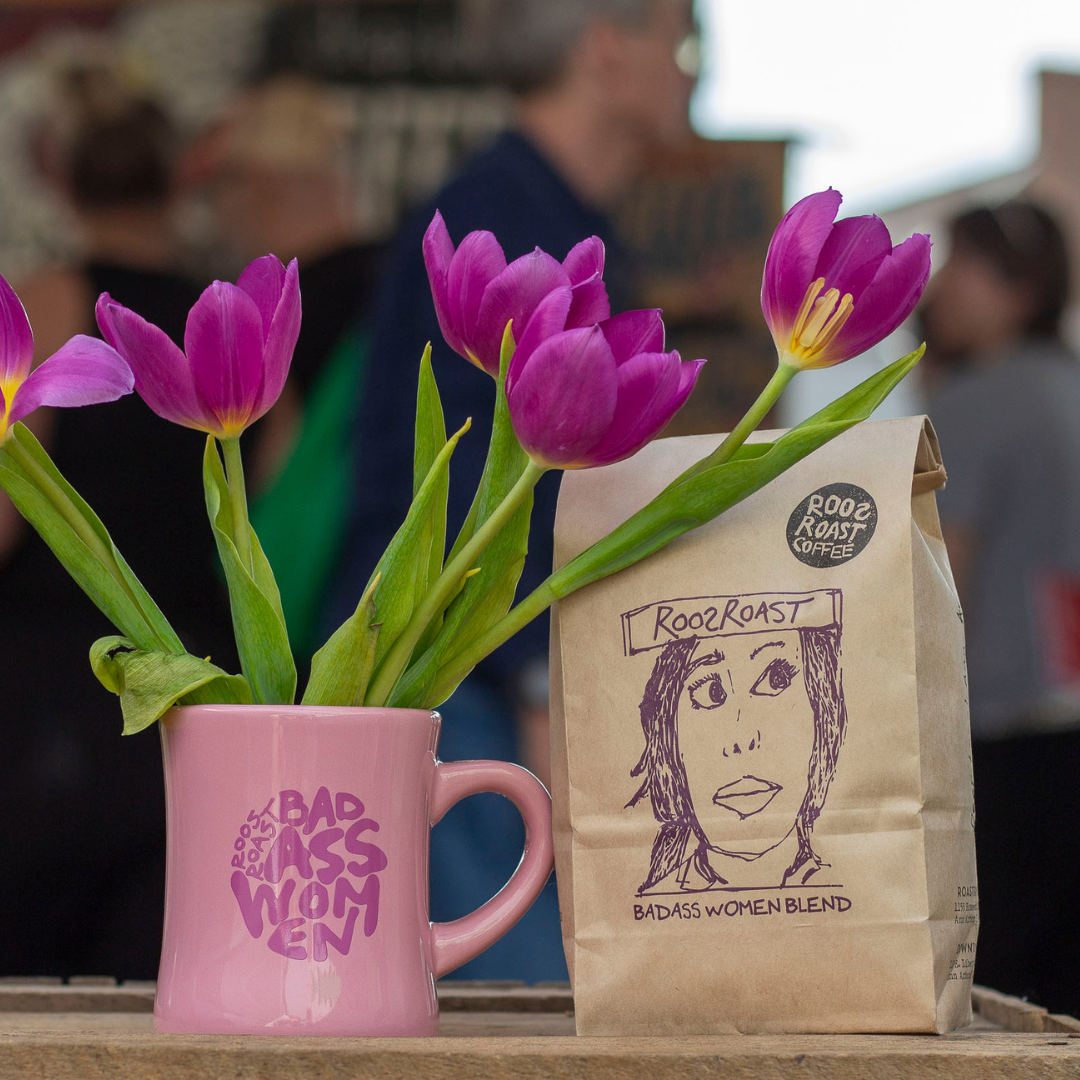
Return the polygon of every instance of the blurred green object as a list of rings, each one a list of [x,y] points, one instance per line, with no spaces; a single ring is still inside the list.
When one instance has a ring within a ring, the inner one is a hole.
[[[291,454],[271,486],[259,495],[251,507],[250,519],[276,577],[290,642],[297,659],[309,660],[315,650],[320,609],[329,573],[335,564],[348,522],[355,469],[350,437],[369,343],[359,326],[346,331],[330,355],[305,404],[302,423]]]

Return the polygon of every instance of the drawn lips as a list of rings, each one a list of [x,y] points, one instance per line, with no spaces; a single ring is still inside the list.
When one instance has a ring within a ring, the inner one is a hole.
[[[733,811],[742,819],[760,813],[782,789],[782,785],[751,775],[747,775],[718,789],[711,800],[719,807]]]

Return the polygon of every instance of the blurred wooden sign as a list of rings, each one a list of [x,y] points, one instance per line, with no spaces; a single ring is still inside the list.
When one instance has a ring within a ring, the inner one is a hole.
[[[644,173],[627,194],[616,214],[616,227],[623,242],[636,255],[641,271],[638,304],[664,308],[669,347],[678,348],[684,357],[709,358],[693,395],[669,430],[670,435],[729,430],[755,398],[775,368],[775,353],[760,311],[761,276],[771,234],[782,214],[784,169],[787,145],[783,140],[708,140],[694,137],[678,148],[660,148],[650,156]]]
[[[351,0],[347,2],[275,3],[268,22],[266,63],[269,71],[292,70],[316,78],[356,85],[401,80],[413,83],[476,83],[484,80],[482,57],[475,50],[466,9],[456,0]]]
[[[634,184],[617,212],[617,227],[624,242],[639,256],[644,271],[643,300],[655,299],[672,319],[704,317],[728,321],[757,316],[762,268],[771,234],[781,216],[786,142],[709,140],[694,137],[679,149],[664,148],[651,155],[642,178]]]

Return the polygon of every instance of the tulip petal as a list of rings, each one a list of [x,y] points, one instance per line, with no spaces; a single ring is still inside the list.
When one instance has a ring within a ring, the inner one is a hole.
[[[583,458],[608,430],[616,405],[618,393],[616,363],[601,330],[597,326],[564,331],[543,341],[530,356],[519,373],[508,401],[514,430],[522,446],[535,460],[554,467],[566,467]]]
[[[608,433],[589,453],[588,465],[606,465],[629,457],[658,434],[685,402],[694,388],[704,360],[682,362],[678,352],[667,353],[645,353],[634,356],[618,368],[618,402]]]
[[[566,317],[571,305],[572,290],[565,285],[552,290],[541,299],[522,330],[515,323],[514,328],[520,335],[507,373],[506,394],[510,393],[520,373],[530,357],[543,341],[564,330]]]
[[[600,325],[619,365],[640,353],[663,353],[665,333],[660,309],[644,309],[624,312],[609,319]]]
[[[0,384],[15,385],[23,382],[30,372],[33,358],[33,336],[23,305],[15,292],[6,280],[0,275]]]
[[[214,281],[202,294],[189,313],[185,333],[185,348],[196,392],[207,414],[215,418],[223,435],[236,435],[248,422],[252,408],[258,397],[263,375],[263,352],[262,319],[254,300],[243,290],[228,282]]]
[[[605,285],[598,271],[592,278],[574,285],[572,289],[572,302],[566,320],[566,328],[575,328],[605,321],[611,317],[610,303]]]
[[[13,422],[27,415],[39,406],[74,407],[117,400],[133,390],[134,380],[131,369],[115,349],[102,340],[85,335],[76,335],[30,374],[14,396],[8,421]]]
[[[872,280],[883,259],[891,253],[892,245],[888,230],[883,222],[874,215],[842,219],[834,225],[820,253],[812,279],[825,278],[825,289],[836,288],[841,294],[850,293],[856,304]]]
[[[269,254],[250,262],[238,279],[237,285],[254,300],[262,318],[264,340],[269,336],[270,328],[284,288],[286,272],[285,267],[275,255]]]
[[[436,212],[425,233],[422,244],[422,250],[439,326],[445,340],[455,352],[464,355],[464,344],[454,325],[450,312],[447,281],[450,264],[454,255],[454,247],[440,212]]]
[[[815,367],[829,366],[859,355],[891,333],[911,314],[927,282],[930,271],[930,237],[925,234],[915,234],[895,247],[882,262],[872,282],[866,287],[847,322],[818,358]]]
[[[455,336],[466,348],[474,347],[477,320],[487,287],[492,280],[506,268],[506,260],[501,247],[492,233],[485,231],[474,231],[466,236],[450,261],[447,277],[448,310]],[[499,328],[495,347],[497,351],[503,328]],[[467,358],[479,363],[477,359],[466,354]]]
[[[814,272],[821,252],[830,233],[842,199],[840,193],[831,188],[826,191],[810,195],[796,203],[781,220],[770,243],[763,276],[761,299],[763,313],[775,339],[790,334],[795,318],[808,286],[815,280]]]
[[[112,301],[108,293],[102,293],[97,303],[96,312],[98,325],[107,342],[112,345],[130,366],[134,376],[135,388],[146,404],[159,416],[177,424],[206,431],[213,421],[206,413],[196,393],[189,364],[183,353],[164,332],[134,312]]]
[[[499,349],[506,324],[512,319],[515,327],[523,330],[541,301],[554,290],[568,287],[570,283],[567,273],[556,259],[537,248],[533,252],[515,260],[490,281],[484,293],[474,332],[468,339],[482,367],[490,374],[498,374]]]
[[[263,354],[263,381],[252,411],[249,422],[259,418],[276,402],[284,387],[289,371],[301,326],[301,300],[298,276],[298,263],[294,257],[284,274],[280,298],[268,332]]]
[[[572,286],[576,286],[603,274],[605,259],[605,248],[600,238],[594,235],[580,242],[572,248],[561,264],[569,277]]]

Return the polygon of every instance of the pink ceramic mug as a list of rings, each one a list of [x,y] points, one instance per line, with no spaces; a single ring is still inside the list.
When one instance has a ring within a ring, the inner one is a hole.
[[[440,725],[439,714],[420,710],[312,707],[207,705],[173,709],[162,721],[167,803],[168,849],[165,927],[155,1012],[157,1031],[230,1034],[435,1035],[439,1023],[434,981],[484,950],[525,914],[551,874],[552,858],[550,800],[539,780],[515,765],[491,761],[438,762],[435,754]],[[524,858],[507,885],[476,912],[448,924],[431,924],[428,914],[428,831],[461,797],[495,791],[512,799],[527,825]]]

